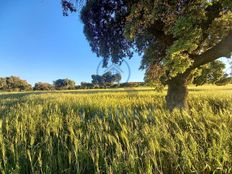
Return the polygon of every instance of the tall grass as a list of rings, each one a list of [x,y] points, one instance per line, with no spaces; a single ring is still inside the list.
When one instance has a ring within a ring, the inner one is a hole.
[[[146,91],[134,93],[116,92],[74,93],[59,93],[23,95],[15,94],[11,95],[5,94],[0,96],[0,111],[2,122],[0,145],[0,170],[2,174],[15,173],[27,174],[32,173],[48,174],[53,173],[84,173],[88,174],[95,173],[120,174],[129,173],[133,174],[138,173],[144,174],[148,173],[171,173],[232,173],[232,94],[231,90],[218,91],[214,90],[210,91],[192,91],[189,100],[190,107],[188,111],[175,111],[171,113],[164,106],[164,95],[150,91]]]

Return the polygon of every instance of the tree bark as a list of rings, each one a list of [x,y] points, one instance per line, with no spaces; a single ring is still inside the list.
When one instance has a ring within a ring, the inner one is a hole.
[[[205,52],[199,55],[193,55],[193,58],[194,62],[192,66],[188,69],[192,70],[202,65],[206,64],[215,60],[221,57],[226,57],[230,58],[231,57],[232,49],[232,30],[231,30],[226,37],[225,37],[216,45]],[[190,57],[192,56],[191,54]]]
[[[183,109],[187,109],[188,108],[187,101],[188,92],[187,85],[187,81],[185,77],[184,76],[182,77],[180,76],[173,79],[168,82],[168,90],[166,98],[166,101],[168,109],[171,111],[175,108]]]

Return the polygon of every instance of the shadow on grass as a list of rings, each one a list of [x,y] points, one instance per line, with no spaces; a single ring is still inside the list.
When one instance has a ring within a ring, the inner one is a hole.
[[[9,93],[11,92],[4,93],[0,93],[0,100],[3,99],[7,99],[20,98],[31,95],[49,94],[57,94],[61,93],[68,94],[89,94],[106,93],[110,92],[117,93],[125,92],[127,93],[140,92],[144,92],[155,91],[155,90],[150,88],[148,89],[142,89],[130,88],[128,88],[123,89],[95,89],[77,90],[66,90],[57,91],[39,91],[25,92]]]
[[[57,94],[61,93],[66,94],[89,94],[108,93],[119,93],[124,92],[130,94],[135,94],[138,92],[156,92],[155,89],[151,88],[124,88],[114,89],[110,88],[112,89],[89,89],[71,90],[60,90],[48,91],[40,91],[22,92],[11,92],[13,93],[8,92],[4,93],[0,93],[0,100],[5,99],[11,99],[20,98],[31,95],[50,94]],[[191,88],[190,86],[189,91],[189,92],[208,91],[212,89],[202,88]],[[232,88],[215,88],[212,90],[225,91],[232,91]],[[164,92],[166,92],[168,90],[165,88]]]

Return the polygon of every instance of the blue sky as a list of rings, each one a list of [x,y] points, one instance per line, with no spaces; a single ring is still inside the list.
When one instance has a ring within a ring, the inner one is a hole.
[[[83,81],[90,82],[92,74],[96,74],[98,66],[102,59],[97,57],[92,51],[83,33],[83,26],[79,18],[78,14],[73,14],[68,17],[63,17],[60,2],[60,0],[7,0],[0,3],[0,77],[15,75],[27,80],[32,84],[36,82],[47,82],[51,83],[55,80],[61,78],[69,78],[74,80],[78,83]],[[127,60],[130,67],[131,75],[128,81],[143,81],[144,72],[139,69],[141,58],[136,55],[131,60]],[[122,76],[124,81],[128,78],[128,71],[124,64]],[[223,60],[226,64],[229,61]],[[227,70],[229,70],[229,66],[227,64]],[[104,70],[100,70],[100,72],[104,72]]]
[[[45,82],[51,82],[59,78],[69,78],[74,80],[78,83],[84,81],[91,82],[91,75],[96,73],[98,65],[101,59],[91,52],[91,49],[83,33],[83,26],[79,18],[78,14],[74,14],[67,17],[63,17],[60,4],[60,0],[7,0],[2,2],[1,1],[0,12],[0,77],[15,75],[27,80],[28,82],[33,84],[40,81]],[[131,73],[130,81],[143,81],[144,72],[139,69],[141,58],[138,56],[134,56],[131,60],[127,61],[130,67]]]

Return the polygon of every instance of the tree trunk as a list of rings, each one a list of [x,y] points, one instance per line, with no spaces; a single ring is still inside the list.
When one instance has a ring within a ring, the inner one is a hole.
[[[183,77],[176,77],[168,82],[168,90],[166,98],[166,101],[168,109],[171,111],[175,108],[186,109],[188,108],[187,101],[188,92],[186,79]]]
[[[213,47],[203,53],[199,55],[190,55],[191,59],[194,60],[193,64],[183,73],[178,75],[174,78],[168,81],[168,92],[166,98],[167,105],[170,110],[174,110],[172,109],[177,108],[185,109],[188,107],[187,104],[187,98],[188,92],[187,85],[188,77],[191,73],[192,70],[215,60],[221,57],[229,57],[231,56],[232,46],[232,41],[231,43],[232,35],[232,31],[231,29],[226,37],[225,37],[217,44]]]

